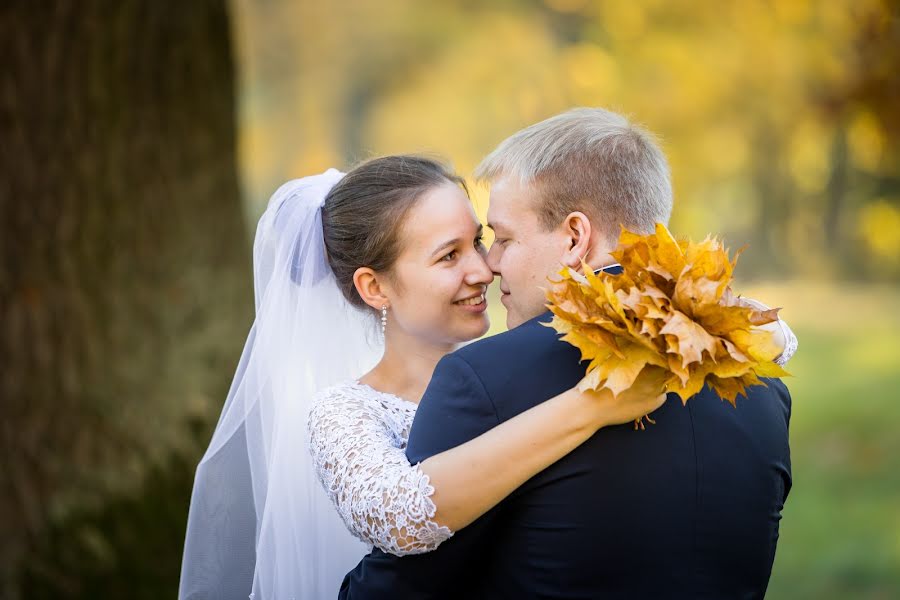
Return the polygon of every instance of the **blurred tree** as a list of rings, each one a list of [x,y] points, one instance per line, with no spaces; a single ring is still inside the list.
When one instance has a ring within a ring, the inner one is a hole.
[[[157,597],[174,595],[192,469],[213,415],[221,404],[252,312],[248,246],[238,191],[233,68],[227,2],[220,0],[190,2],[89,0],[85,2],[10,0],[0,6],[0,51],[5,65],[0,77],[0,341],[3,424],[0,430],[0,597],[24,597]],[[78,577],[85,569],[96,575],[88,591]],[[25,580],[17,575],[24,566],[30,575]],[[171,510],[174,497],[182,509]]]

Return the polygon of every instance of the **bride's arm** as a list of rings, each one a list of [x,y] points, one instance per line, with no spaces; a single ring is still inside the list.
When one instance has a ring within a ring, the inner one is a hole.
[[[467,443],[431,457],[420,463],[421,470],[428,476],[435,491],[432,499],[436,507],[435,521],[455,531],[464,527],[486,512],[523,483],[576,448],[602,427],[613,424],[626,423],[658,408],[662,399],[654,405],[653,395],[645,390],[630,390],[616,400],[607,391],[584,394],[570,390],[507,421]],[[780,319],[761,328],[772,331],[783,352],[774,362],[783,365],[792,357],[797,347],[796,337],[784,321]],[[759,310],[768,310],[766,306],[754,300],[744,299]]]
[[[455,531],[467,525],[489,510],[523,483],[577,447],[603,426],[626,423],[656,410],[665,400],[665,396],[637,390],[622,393],[616,401],[608,391],[583,393],[569,390],[501,424],[471,441],[436,455],[415,466],[409,464],[403,450],[395,445],[377,415],[358,398],[331,398],[316,404],[310,416],[311,449],[322,482],[345,522],[355,535],[387,552],[398,555],[427,552],[434,549]]]
[[[505,422],[466,443],[431,457],[412,467],[375,414],[368,414],[363,403],[336,399],[318,403],[311,416],[312,451],[322,481],[351,532],[388,553],[399,555],[428,552],[491,509],[520,485],[573,450],[604,426],[626,423],[654,411],[665,399],[642,390],[629,390],[614,401],[609,391],[579,393],[573,388]],[[796,347],[796,339],[788,327],[783,335],[785,351],[776,362],[785,363]],[[769,326],[781,329],[783,320]]]
[[[435,490],[433,500],[437,508],[435,521],[455,531],[471,523],[532,477],[560,459],[591,437],[597,430],[605,426],[629,423],[656,410],[665,402],[665,394],[654,394],[662,385],[652,391],[633,388],[614,398],[608,390],[581,392],[571,389],[512,418],[466,443],[428,458],[418,465],[428,475]]]

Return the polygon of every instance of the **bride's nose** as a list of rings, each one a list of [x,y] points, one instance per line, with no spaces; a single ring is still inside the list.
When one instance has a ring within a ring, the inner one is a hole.
[[[475,252],[471,257],[464,280],[467,285],[488,285],[493,281],[494,275],[481,254]]]

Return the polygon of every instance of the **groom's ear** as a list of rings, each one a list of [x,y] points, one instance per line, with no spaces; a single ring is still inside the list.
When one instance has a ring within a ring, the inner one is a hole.
[[[565,252],[562,257],[561,261],[564,265],[576,270],[580,269],[582,260],[586,258],[591,249],[592,227],[590,220],[584,213],[576,211],[569,214],[564,220],[561,226],[561,230],[567,245]]]
[[[377,273],[372,269],[368,267],[360,267],[354,272],[353,281],[355,287],[362,300],[368,305],[376,310],[380,310],[382,306],[389,306],[390,302],[385,294]]]

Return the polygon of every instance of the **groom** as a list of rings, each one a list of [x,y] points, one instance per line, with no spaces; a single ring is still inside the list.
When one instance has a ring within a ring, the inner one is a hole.
[[[627,425],[602,429],[578,449],[530,480],[493,509],[431,553],[400,558],[374,550],[346,577],[339,597],[348,599],[593,598],[763,598],[771,572],[781,511],[791,485],[788,431],[790,396],[780,380],[767,380],[768,387],[755,386],[733,407],[706,388],[685,406],[673,395],[653,416],[657,424],[640,432]],[[672,195],[666,159],[650,137],[620,115],[597,109],[576,109],[531,126],[503,142],[479,167],[478,176],[492,183],[488,220],[497,237],[486,259],[499,280],[510,331],[469,345],[442,359],[415,415],[406,455],[413,464],[465,442],[576,384],[585,374],[577,351],[544,325],[550,318],[540,286],[564,264],[578,268],[583,257],[592,268],[615,270],[610,256],[621,225],[646,234],[670,217]]]

